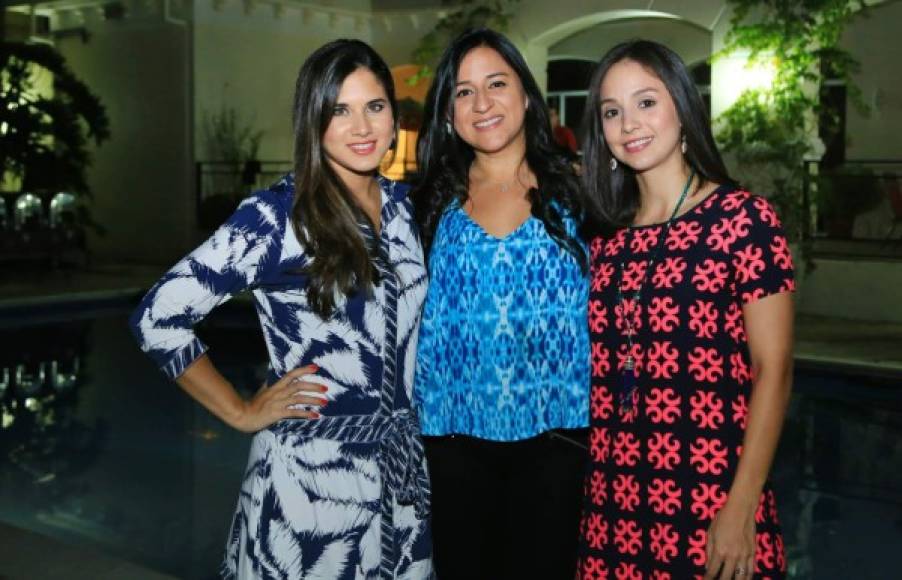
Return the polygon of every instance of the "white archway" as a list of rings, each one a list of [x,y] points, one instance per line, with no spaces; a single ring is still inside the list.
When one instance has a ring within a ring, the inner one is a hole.
[[[532,40],[535,44],[548,47],[565,38],[587,28],[600,24],[617,21],[635,19],[656,19],[683,20],[678,16],[673,14],[648,10],[611,10],[582,16],[559,24],[547,30]]]
[[[519,8],[511,22],[510,29],[511,38],[519,46],[543,91],[547,83],[546,69],[549,47],[565,38],[586,29],[603,23],[636,19],[657,19],[678,20],[712,32],[723,19],[727,4],[724,0],[700,0],[696,2],[682,2],[674,0],[574,0],[553,3],[553,9],[549,10],[549,3],[541,0],[527,0],[520,3]]]
[[[549,3],[545,0],[522,0],[510,24],[510,36],[524,55],[540,86],[544,90],[547,80],[545,71],[548,59],[548,48],[555,43],[577,32],[601,23],[640,18],[654,18],[678,20],[712,33],[712,53],[719,49],[729,28],[731,9],[725,0],[699,0],[692,2],[672,0],[571,0],[551,4],[554,8],[549,10]],[[866,3],[869,10],[891,0],[871,0]]]

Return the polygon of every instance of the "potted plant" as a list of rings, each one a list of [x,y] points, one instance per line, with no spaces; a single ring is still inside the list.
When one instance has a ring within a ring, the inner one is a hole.
[[[57,192],[68,192],[77,197],[74,226],[79,229],[82,246],[86,227],[102,234],[103,228],[91,218],[88,202],[91,193],[87,181],[87,170],[91,164],[91,143],[98,146],[109,137],[109,120],[100,99],[71,72],[61,54],[50,45],[0,41],[0,174],[5,184],[14,183],[18,189],[40,195],[45,206],[49,204],[49,197]],[[52,74],[52,91],[40,90],[37,79]]]
[[[750,64],[766,63],[774,68],[773,83],[766,89],[745,91],[717,120],[717,138],[723,148],[736,162],[740,173],[766,173],[770,183],[765,187],[775,193],[771,198],[778,209],[791,242],[797,243],[803,267],[810,272],[813,264],[810,254],[811,201],[805,194],[806,162],[820,158],[823,148],[817,136],[817,120],[835,121],[836,117],[819,98],[827,77],[845,81],[851,102],[866,114],[867,109],[851,76],[858,68],[858,62],[839,45],[843,32],[852,19],[863,11],[862,3],[852,0],[826,0],[819,2],[785,2],[781,0],[727,0],[734,10],[724,49],[713,58],[720,58],[738,51],[748,51]]]
[[[202,130],[208,163],[215,170],[207,174],[201,193],[198,211],[199,225],[206,229],[214,228],[227,219],[255,181],[261,169],[259,157],[259,148],[264,132],[254,129],[251,123],[242,117],[236,108],[224,105],[217,111],[206,113],[203,120]]]

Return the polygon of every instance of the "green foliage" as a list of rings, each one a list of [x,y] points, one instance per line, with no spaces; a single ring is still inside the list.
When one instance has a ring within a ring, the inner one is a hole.
[[[804,173],[804,159],[810,148],[808,132],[803,121],[810,108],[810,102],[801,98],[782,98],[771,93],[757,90],[750,90],[744,92],[731,107],[724,112],[719,119],[718,140],[725,151],[734,153],[739,164],[746,167],[765,167],[774,190],[772,200],[777,206],[787,232],[795,240],[802,238],[807,212],[802,196]]]
[[[250,121],[243,118],[235,108],[223,104],[218,111],[205,113],[202,124],[202,130],[209,160],[242,163],[258,159],[259,148],[263,135],[263,131],[254,129]]]
[[[252,120],[242,115],[236,108],[224,104],[217,110],[204,112],[201,128],[207,161],[224,163],[229,167],[224,170],[212,172],[207,177],[206,190],[199,207],[200,227],[211,230],[225,221],[245,195],[256,174],[260,170],[259,149],[264,132],[254,128]]]
[[[766,166],[778,193],[774,199],[780,210],[790,236],[797,239],[806,237],[809,209],[802,200],[805,157],[811,154],[811,135],[817,134],[817,121],[822,118],[833,119],[820,103],[819,96],[826,78],[845,80],[850,100],[865,114],[866,108],[851,77],[860,68],[853,56],[839,46],[843,30],[863,9],[862,4],[854,0],[727,0],[735,9],[725,47],[715,58],[719,58],[737,51],[749,52],[750,64],[771,64],[775,70],[774,82],[767,90],[747,91],[719,117],[717,137],[724,150],[733,154],[740,164]]]
[[[30,191],[41,190],[60,190],[89,196],[86,172],[91,163],[90,142],[99,145],[109,137],[109,120],[99,98],[69,70],[63,57],[50,45],[0,41],[0,129],[0,172],[11,172],[22,180],[22,189]],[[53,74],[53,95],[45,96],[36,92],[36,75]]]
[[[512,17],[513,9],[520,0],[462,0],[456,9],[439,18],[433,29],[420,39],[412,54],[413,62],[421,67],[419,71],[407,80],[408,84],[414,85],[421,79],[432,75],[432,67],[450,41],[468,29],[483,27],[488,27],[502,32],[506,31]]]
[[[855,0],[808,0],[791,2],[783,0],[727,0],[735,9],[727,42],[726,52],[740,47],[749,50],[753,60],[760,58],[775,58],[778,64],[775,90],[790,90],[790,85],[799,81],[821,82],[820,64],[825,61],[839,78],[846,78],[857,68],[857,63],[851,55],[838,46],[846,26],[862,9],[861,3]],[[751,17],[755,21],[748,23],[743,22]]]

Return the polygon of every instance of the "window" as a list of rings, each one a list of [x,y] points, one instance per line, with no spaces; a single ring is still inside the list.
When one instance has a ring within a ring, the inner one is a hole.
[[[591,61],[572,59],[551,60],[548,64],[548,82],[547,101],[550,106],[554,106],[558,109],[561,120],[561,124],[575,130],[578,139],[588,92],[587,88],[595,63]]]

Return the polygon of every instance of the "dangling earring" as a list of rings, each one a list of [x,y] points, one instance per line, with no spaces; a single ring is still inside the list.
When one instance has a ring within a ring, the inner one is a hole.
[[[454,134],[453,133],[453,128],[450,122],[451,121],[446,121],[445,126],[446,132],[450,135]]]
[[[618,166],[618,163],[616,158],[612,156],[610,160],[610,168],[612,172],[616,170]]]
[[[684,133],[681,138],[681,143],[680,148],[683,155],[685,155],[687,151],[687,143],[686,136]]]

